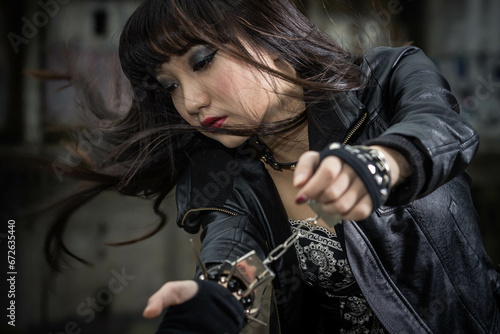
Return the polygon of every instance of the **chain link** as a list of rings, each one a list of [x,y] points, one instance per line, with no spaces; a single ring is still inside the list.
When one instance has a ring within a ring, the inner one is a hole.
[[[306,235],[308,231],[301,229],[306,226],[310,223],[316,224],[319,217],[317,216],[314,218],[310,218],[306,219],[303,223],[298,226],[296,231],[281,244],[272,250],[263,262],[263,264],[267,265],[283,256],[292,245],[300,238]]]

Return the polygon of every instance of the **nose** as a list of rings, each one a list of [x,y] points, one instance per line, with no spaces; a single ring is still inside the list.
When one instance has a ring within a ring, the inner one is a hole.
[[[211,101],[210,96],[207,91],[207,87],[202,84],[194,84],[187,87],[183,86],[183,96],[185,107],[187,113],[194,116],[198,114],[204,108],[208,107]]]

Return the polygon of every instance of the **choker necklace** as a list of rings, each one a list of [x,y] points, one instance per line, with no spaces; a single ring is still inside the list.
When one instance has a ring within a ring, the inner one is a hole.
[[[282,171],[283,170],[294,170],[296,166],[297,162],[297,161],[289,163],[283,163],[276,161],[273,155],[273,153],[260,139],[256,138],[255,137],[255,142],[256,148],[260,151],[261,155],[260,160],[265,163],[269,165],[276,170]]]

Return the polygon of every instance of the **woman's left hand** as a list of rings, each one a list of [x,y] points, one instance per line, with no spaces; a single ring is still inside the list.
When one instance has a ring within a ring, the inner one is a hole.
[[[309,151],[301,155],[294,172],[294,186],[300,188],[295,201],[300,204],[312,199],[323,204],[323,210],[328,213],[341,215],[346,220],[362,220],[367,218],[373,210],[372,201],[363,182],[350,166],[338,157],[334,156],[328,156],[319,163],[319,152]],[[409,165],[405,158],[397,151],[379,146],[370,146],[383,153],[390,167],[391,175],[391,187],[401,183],[409,174]]]
[[[179,305],[184,303],[194,297],[198,291],[198,284],[193,280],[185,280],[183,281],[173,281],[165,283],[160,289],[149,298],[146,308],[143,312],[143,316],[146,318],[154,318],[160,315],[165,308],[169,306]]]

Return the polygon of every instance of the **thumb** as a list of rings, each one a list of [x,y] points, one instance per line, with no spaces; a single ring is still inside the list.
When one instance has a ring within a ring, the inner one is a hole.
[[[180,281],[168,282],[162,286],[159,290],[150,297],[147,305],[143,312],[143,316],[146,318],[154,318],[160,315],[165,308],[169,306],[182,304],[195,296],[199,289],[197,281],[192,280]]]
[[[294,187],[302,187],[312,176],[317,168],[319,164],[319,152],[309,151],[303,154],[302,154],[297,163],[297,165],[294,171],[293,182]]]
[[[156,317],[160,315],[164,308],[168,306],[164,306],[163,302],[160,296],[159,296],[155,295],[151,296],[146,307],[143,312],[143,316],[146,318],[151,319]]]

